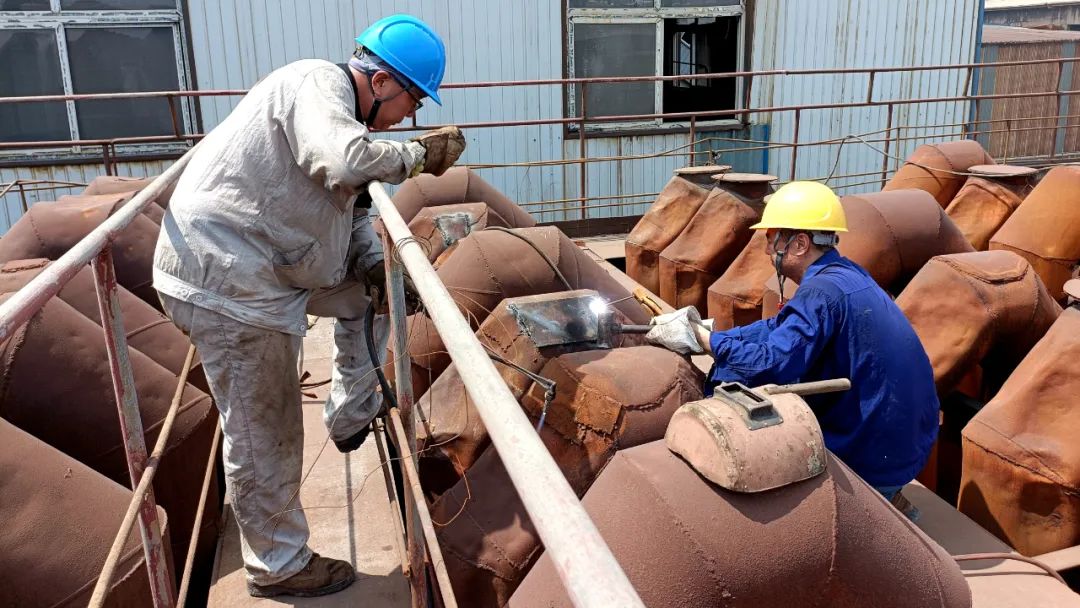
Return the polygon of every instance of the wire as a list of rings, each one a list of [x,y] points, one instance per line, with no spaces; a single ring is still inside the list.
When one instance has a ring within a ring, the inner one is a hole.
[[[506,233],[524,241],[538,253],[564,285],[567,291],[573,291],[571,284],[558,268],[554,262],[540,249],[538,245],[530,239],[510,229],[498,226],[490,226],[484,230],[493,230]]]
[[[1043,570],[1048,574],[1064,585],[1069,586],[1060,574],[1048,565],[1041,562],[1035,559],[1014,553],[998,552],[988,552],[986,553],[976,553],[953,556],[953,559],[957,562],[985,560],[997,559],[1002,560],[1012,560],[1019,561],[1033,565]]]

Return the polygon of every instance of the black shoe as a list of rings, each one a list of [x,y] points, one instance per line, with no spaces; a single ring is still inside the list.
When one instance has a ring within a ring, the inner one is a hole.
[[[327,558],[314,554],[304,569],[291,577],[275,584],[265,585],[256,585],[248,580],[247,587],[250,597],[267,598],[282,595],[289,595],[299,597],[316,597],[335,593],[349,586],[355,579],[355,571],[349,562]]]
[[[371,428],[369,424],[353,435],[343,440],[334,440],[334,444],[341,453],[348,453],[357,450],[363,443],[367,437]]]

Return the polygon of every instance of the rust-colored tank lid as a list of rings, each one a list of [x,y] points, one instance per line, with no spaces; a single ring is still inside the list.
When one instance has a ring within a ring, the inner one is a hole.
[[[728,172],[733,168],[729,165],[706,165],[702,166],[693,166],[683,167],[675,170],[673,174],[680,176],[711,176],[715,174],[723,174]]]
[[[1031,167],[997,164],[972,165],[967,172],[977,175],[994,178],[1025,177],[1033,175],[1037,173],[1038,169]]]
[[[775,176],[766,174],[742,173],[719,173],[711,177],[717,182],[753,184],[758,183],[770,183],[779,179]]]

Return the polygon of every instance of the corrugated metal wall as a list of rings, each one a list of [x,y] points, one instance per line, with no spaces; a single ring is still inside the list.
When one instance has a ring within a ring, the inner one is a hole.
[[[31,184],[24,186],[25,192],[21,195],[18,189],[14,189],[0,199],[0,233],[5,231],[23,214],[23,203],[30,205],[40,201],[52,201],[64,195],[81,193],[83,186],[96,177],[104,174],[103,166],[96,164],[82,164],[78,165],[58,165],[34,167],[0,168],[0,184],[10,183],[15,180],[34,180],[68,182],[80,185],[54,188]],[[160,174],[172,161],[146,161],[144,162],[126,162],[118,163],[115,168],[117,175],[139,177]]]
[[[973,62],[974,56],[979,0],[907,0],[900,2],[873,0],[814,0],[808,1],[758,0],[755,16],[752,58],[754,70],[814,68],[913,66]],[[769,76],[753,84],[752,107],[862,101],[866,100],[868,75]],[[803,111],[800,121],[799,142],[827,140],[854,134],[879,140],[887,124],[886,107]],[[961,95],[966,75],[964,69],[876,75],[874,99],[914,99]],[[896,106],[893,121],[894,126],[941,125],[966,121],[968,104],[961,102]],[[830,174],[837,157],[836,145],[799,149],[796,175],[801,178],[819,178]],[[835,174],[856,174],[880,171],[883,157],[861,143],[845,144]],[[753,119],[770,124],[772,141],[794,141],[794,112],[786,112]],[[787,180],[791,171],[791,150],[780,150],[770,154],[769,171]],[[959,133],[959,127],[903,131],[902,138]],[[909,141],[892,147],[892,154],[903,157],[923,141]],[[831,181],[833,186],[873,180],[874,176]],[[877,190],[876,182],[843,190],[852,192]]]
[[[1076,117],[1080,111],[1080,96],[1072,95],[1060,99],[1056,96],[991,100],[980,102],[978,115],[981,121],[995,121],[980,125],[978,139],[995,158],[1016,158],[1080,152],[1080,127],[1065,125],[1075,125],[1079,122]],[[1049,92],[1057,90],[1059,64],[1048,63],[1039,65],[1008,66],[986,69],[980,83],[980,94],[999,94]],[[1002,44],[984,45],[983,54],[987,61],[1002,62],[1071,57],[1076,57],[1077,41],[1054,41],[1043,43]],[[1060,64],[1062,90],[1077,90],[1080,85],[1080,72],[1072,62]]]
[[[369,22],[394,12],[410,12],[430,22],[447,40],[449,59],[447,82],[560,78],[564,59],[560,1],[516,2],[481,0],[459,3],[440,0],[311,0],[297,4],[253,0],[187,0],[195,80],[200,89],[248,88],[270,70],[299,58],[320,57],[340,62],[352,51],[352,38]],[[978,0],[907,0],[898,3],[875,0],[755,0],[751,69],[920,65],[973,61]],[[454,123],[561,117],[563,104],[560,86],[447,90],[443,108],[428,103],[422,111],[422,123]],[[606,198],[590,217],[642,213],[652,197],[631,198],[627,195],[658,192],[676,167],[687,165],[686,148],[659,158],[588,164],[588,196]],[[579,157],[579,140],[563,138],[561,125],[469,130],[464,162],[475,164],[570,159]],[[753,105],[760,106],[864,100],[867,76],[764,77],[754,83]],[[579,167],[567,166],[480,169],[484,177],[519,203],[579,197]],[[800,142],[876,132],[886,126],[884,107],[803,112]],[[877,76],[876,98],[921,97],[958,94],[964,82],[963,70]],[[588,138],[588,156],[653,155],[688,145],[688,133]],[[895,125],[958,123],[967,118],[965,103],[897,107]],[[716,132],[717,136],[790,142],[793,135],[793,115],[755,115],[749,128],[734,132]],[[769,170],[785,179],[790,175],[791,150],[724,154],[724,161],[743,170]],[[828,175],[836,155],[835,146],[799,150],[797,176],[808,178]],[[845,145],[837,174],[880,171],[882,157],[862,145]],[[237,98],[215,98],[202,101],[203,128],[212,128],[231,110]],[[578,217],[576,202],[528,207],[546,220]],[[94,175],[93,166],[48,168],[56,180],[85,181]],[[122,166],[121,172],[160,172],[160,163]],[[17,214],[18,199],[8,196],[5,202]],[[916,145],[910,143],[892,151],[901,156]],[[723,141],[713,148],[748,147]]]

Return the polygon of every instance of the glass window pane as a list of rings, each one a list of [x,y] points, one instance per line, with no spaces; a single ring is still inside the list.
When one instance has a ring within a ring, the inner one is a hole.
[[[609,24],[575,23],[574,28],[574,77],[654,76],[656,63],[655,36],[657,27],[651,23],[615,23]],[[655,110],[655,82],[636,82],[631,83],[591,84],[587,86],[588,101],[586,110],[588,117],[641,114],[652,114]],[[577,99],[577,113],[581,110],[580,85],[575,88]]]
[[[61,0],[61,10],[138,10],[177,9],[177,0]]]
[[[4,77],[0,79],[0,96],[23,96],[64,94],[55,34],[53,30],[0,30],[0,65],[4,66]],[[53,140],[69,140],[71,135],[64,101],[41,103],[0,104],[0,140],[9,142]]]
[[[179,86],[172,27],[70,28],[65,29],[74,90],[76,94],[177,90]],[[76,105],[80,135],[83,139],[136,136],[173,134],[172,118],[166,98],[78,101]]]
[[[569,0],[569,8],[597,8],[601,9],[612,8],[653,8],[655,5],[653,0]]]
[[[50,4],[49,0],[0,0],[0,11],[50,11]]]

